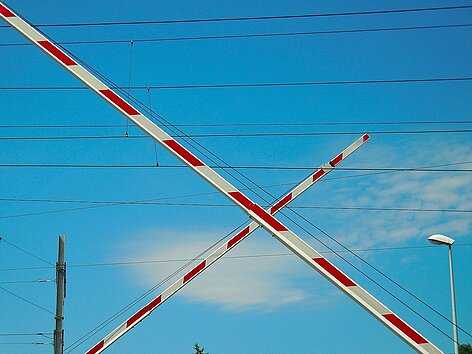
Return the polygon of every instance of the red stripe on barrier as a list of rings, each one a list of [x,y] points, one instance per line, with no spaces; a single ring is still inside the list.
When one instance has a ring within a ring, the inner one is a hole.
[[[387,314],[382,316],[384,317],[396,327],[416,343],[421,344],[428,343],[428,341],[402,320],[392,313],[393,314]]]
[[[330,161],[330,165],[334,167],[340,162],[342,161],[342,156],[343,154],[342,153],[340,154],[332,160]]]
[[[235,245],[238,242],[243,238],[249,234],[249,226],[247,227],[241,231],[231,239],[228,241],[227,246],[228,249]]]
[[[0,4],[0,14],[6,17],[15,17],[15,15],[8,9],[2,4]]]
[[[100,94],[101,93],[121,109],[126,113],[130,115],[136,115],[140,113],[130,105],[119,96],[115,93],[109,89],[105,89],[107,90],[100,90]]]
[[[277,231],[287,231],[287,228],[271,215],[264,210],[259,205],[255,204],[252,209],[252,211],[272,227]]]
[[[39,46],[40,45],[53,56],[62,63],[67,66],[77,65],[77,63],[68,56],[53,44],[51,42],[47,41],[38,41]]]
[[[183,283],[185,283],[191,279],[199,272],[204,268],[206,264],[206,260],[202,262],[188,273],[184,276]]]
[[[325,258],[313,258],[313,260],[346,287],[355,286],[356,284],[339,270]]]
[[[313,174],[313,176],[312,181],[314,182],[315,181],[322,177],[325,173],[325,171],[321,169],[317,171]]]
[[[88,351],[87,350],[86,354],[94,354],[98,352],[99,350],[103,348],[104,344],[104,340],[102,340],[102,341],[98,343],[92,348]]]
[[[284,206],[290,201],[292,200],[292,193],[290,193],[278,202],[271,208],[270,213],[273,214]]]
[[[145,314],[150,311],[158,305],[161,301],[161,296],[159,296],[159,297],[155,299],[150,303],[141,309],[136,313],[129,319],[127,320],[126,325],[127,328],[133,325]]]
[[[229,192],[230,196],[231,196],[237,201],[244,206],[247,210],[251,210],[254,205],[255,204],[241,193],[236,191],[237,192]]]
[[[370,136],[368,134],[364,134],[363,137],[363,142],[365,142],[370,139]]]
[[[197,167],[202,166],[205,164],[201,161],[195,156],[187,150],[175,140],[164,140],[163,142],[168,146],[182,158],[193,166]]]

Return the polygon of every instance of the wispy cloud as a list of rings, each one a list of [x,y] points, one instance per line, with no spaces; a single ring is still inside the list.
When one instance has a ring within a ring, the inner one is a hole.
[[[292,256],[275,257],[222,259],[193,281],[182,290],[178,295],[189,301],[214,304],[225,310],[239,311],[244,310],[254,310],[265,311],[274,309],[281,306],[308,300],[313,301],[325,301],[309,295],[301,287],[296,285],[295,279],[300,279],[300,269],[307,266],[297,258]],[[150,230],[136,238],[141,241],[119,245],[126,254],[129,260],[186,259],[194,257],[225,233],[212,231],[207,234],[196,234],[191,232],[177,231]],[[157,263],[140,265],[129,270],[129,279],[133,279],[137,285],[149,288],[154,285],[180,267],[186,262]],[[227,255],[233,256],[255,254],[286,253],[288,251],[274,239],[263,232],[256,233],[248,238],[234,250]],[[121,260],[124,255],[119,255]]]
[[[342,182],[342,190],[334,195],[332,204],[343,206],[355,206],[381,208],[470,209],[472,209],[472,176],[469,172],[457,173],[445,173],[401,172],[376,175],[371,177]],[[383,244],[402,244],[408,240],[422,239],[433,233],[444,233],[456,237],[466,236],[472,227],[472,219],[469,214],[421,213],[391,212],[344,212],[343,216],[349,231],[339,228],[332,230],[345,243],[351,247],[370,247]],[[396,151],[389,146],[376,146],[376,153],[387,157],[374,164],[369,161],[364,162],[365,167],[393,166],[418,167],[472,160],[472,144],[454,144],[450,142],[434,142],[434,153],[423,144],[419,145],[409,142]],[[443,167],[444,168],[470,168],[472,164]]]

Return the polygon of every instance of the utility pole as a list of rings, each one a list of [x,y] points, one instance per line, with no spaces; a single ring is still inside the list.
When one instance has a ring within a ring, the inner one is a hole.
[[[64,332],[63,328],[64,310],[64,300],[66,296],[66,274],[65,251],[65,236],[59,236],[58,251],[58,260],[56,264],[56,288],[57,292],[56,297],[56,310],[55,321],[56,319],[54,334],[54,354],[63,354]]]

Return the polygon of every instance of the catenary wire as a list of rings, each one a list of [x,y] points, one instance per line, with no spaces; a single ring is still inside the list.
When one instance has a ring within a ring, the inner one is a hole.
[[[184,169],[187,167],[183,165],[132,165],[78,164],[0,164],[0,168],[49,168],[96,169],[145,169],[149,168],[153,169],[160,168]],[[336,168],[340,171],[374,171],[397,172],[430,172],[434,173],[459,172],[472,172],[472,169],[428,169],[409,167],[368,167],[364,168],[360,167],[351,167],[349,168]],[[249,169],[252,170],[275,170],[282,171],[305,170],[312,170],[314,167],[304,166],[267,166],[233,165],[233,168],[241,170]],[[214,169],[224,169],[224,167],[217,165],[210,165],[208,166]]]
[[[99,22],[75,23],[47,23],[31,25],[35,27],[73,27],[96,26],[138,25],[163,24],[190,23],[224,22],[237,21],[283,20],[288,19],[296,19],[311,18],[326,17],[357,16],[387,14],[410,13],[427,12],[453,10],[462,10],[472,8],[472,5],[461,5],[457,6],[428,7],[399,9],[378,10],[360,11],[340,12],[326,13],[319,13],[284,15],[260,16],[236,17],[204,18],[194,19],[180,19],[164,20],[142,21],[121,21]],[[9,26],[1,24],[0,28],[8,28]]]
[[[232,83],[210,84],[192,84],[170,85],[155,85],[141,86],[143,85],[130,86],[134,90],[147,90],[147,88],[164,90],[167,89],[208,89],[231,88],[245,88],[250,87],[254,88],[267,87],[286,87],[309,86],[351,85],[384,84],[422,83],[455,82],[465,82],[472,81],[472,77],[466,76],[461,77],[443,77],[421,78],[397,79],[382,79],[360,80],[319,81],[282,82],[246,83]],[[55,91],[59,90],[74,91],[80,91],[89,90],[89,87],[79,86],[0,86],[0,91]],[[120,90],[119,86],[115,84],[110,86],[111,89]],[[126,96],[126,92],[122,93]]]
[[[128,266],[159,263],[180,263],[192,260],[194,258],[184,258],[180,259],[158,259],[138,261],[120,261],[110,262],[92,263],[68,264],[68,268],[88,268],[99,267],[122,266]],[[435,246],[429,245],[424,245],[422,246],[407,246],[385,247],[368,248],[358,249],[351,249],[348,251],[341,249],[335,251],[341,253],[354,252],[373,252],[371,253],[389,251],[414,249],[418,250],[431,249],[435,249]],[[265,254],[250,254],[235,256],[226,256],[221,260],[258,258],[281,257],[286,257],[297,256],[293,253],[270,253]],[[41,267],[30,267],[8,268],[0,268],[0,271],[25,271],[47,269],[53,269],[53,267],[48,267],[45,266]],[[462,243],[458,244],[454,244],[454,247],[465,247],[472,246],[472,243]],[[329,251],[322,251],[319,253],[328,255],[333,253]],[[199,258],[195,260],[203,260],[203,258]]]
[[[55,282],[55,280],[39,279],[35,280],[31,280],[15,281],[0,281],[0,284],[15,284],[32,283],[42,283]]]
[[[115,204],[141,206],[141,205],[158,206],[195,207],[238,207],[231,203],[197,203],[199,202],[192,203],[188,202],[184,203],[149,201],[144,202],[126,201],[115,201],[93,200],[82,200],[60,199],[37,199],[15,198],[0,198],[0,202],[44,203],[75,204],[93,204],[106,205]],[[453,213],[472,213],[472,209],[452,209],[430,208],[412,208],[390,207],[366,207],[348,206],[344,207],[315,205],[300,205],[296,206],[292,206],[293,209],[309,209],[332,210],[367,211],[378,211],[413,212],[430,212]],[[267,205],[261,205],[266,208],[270,206]]]
[[[12,218],[33,216],[66,212],[100,208],[117,205],[123,205],[119,203],[114,204],[98,205],[82,207],[62,209],[29,213],[19,214],[14,215],[0,216],[0,219],[5,219]],[[363,177],[384,174],[398,173],[398,171],[383,171],[381,172],[375,172],[336,177],[329,177],[322,180],[321,182],[325,182],[342,179],[347,179]],[[203,193],[195,193],[186,195],[158,198],[136,201],[134,202],[142,202],[159,200],[174,199],[199,196],[218,195],[220,192],[207,192]],[[287,186],[293,186],[298,182],[292,182],[290,183],[285,183],[275,184],[263,186],[265,189],[274,187]],[[444,167],[459,164],[457,163],[448,163],[450,164],[445,164],[425,166],[422,168]],[[253,190],[251,189],[241,188],[241,190]]]
[[[36,255],[18,246],[7,240],[3,237],[0,237],[0,244],[2,240],[3,241],[12,247],[32,257],[45,263],[49,265],[54,266],[54,264],[48,261],[43,258]]]
[[[272,122],[246,123],[189,123],[173,124],[174,126],[183,127],[220,127],[224,128],[229,127],[300,127],[317,126],[366,125],[443,125],[466,124],[472,124],[472,120],[437,121],[406,121],[396,120],[394,121],[354,121],[350,122],[346,121],[331,122],[304,122],[298,123],[280,122],[276,123]],[[0,125],[0,129],[63,129],[112,128],[121,128],[126,127],[126,124],[76,124],[72,125]],[[131,126],[130,128],[138,129],[137,127]],[[3,118],[6,121],[13,119]],[[30,121],[34,118],[25,119]],[[161,125],[165,127],[167,125]]]
[[[261,133],[192,133],[184,135],[180,134],[172,134],[171,136],[175,138],[250,138],[255,137],[259,138],[264,137],[299,137],[320,136],[343,135],[360,135],[364,132],[354,131],[314,131],[312,132],[283,132]],[[150,137],[145,135],[128,135],[130,136],[116,135],[59,135],[54,136],[18,136],[0,137],[0,141],[28,141],[79,140],[100,140],[123,139],[150,139]],[[390,135],[441,134],[471,133],[472,129],[443,129],[441,130],[386,130],[370,131],[369,134],[374,135]]]
[[[131,39],[135,43],[152,43],[169,42],[192,41],[217,40],[238,39],[272,38],[277,37],[292,37],[305,36],[328,35],[359,33],[397,32],[402,31],[420,30],[443,29],[470,28],[472,24],[468,23],[460,24],[435,25],[419,26],[394,27],[372,28],[345,29],[335,30],[302,31],[296,32],[263,33],[241,34],[219,35],[196,36],[174,37],[146,38]],[[63,45],[83,45],[125,44],[130,42],[130,39],[103,39],[101,40],[83,40],[65,41],[57,42]],[[1,43],[0,47],[29,47],[34,45],[32,43]]]
[[[47,342],[0,342],[0,345],[49,345],[53,343]]]
[[[56,315],[54,313],[43,307],[21,296],[16,294],[13,292],[1,286],[0,285],[0,289],[21,300],[27,303],[48,313],[52,315]]]
[[[0,336],[40,336],[51,335],[54,333],[50,332],[36,332],[34,333],[0,333]]]

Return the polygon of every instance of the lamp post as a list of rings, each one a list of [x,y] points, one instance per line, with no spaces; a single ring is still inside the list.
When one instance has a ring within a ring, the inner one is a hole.
[[[436,245],[447,245],[449,249],[449,258],[450,274],[451,292],[452,314],[453,329],[454,341],[454,353],[459,354],[459,350],[458,333],[457,324],[456,309],[455,300],[454,277],[453,271],[452,250],[452,245],[454,244],[455,240],[451,238],[444,235],[439,234],[435,234],[428,237],[429,242]]]

